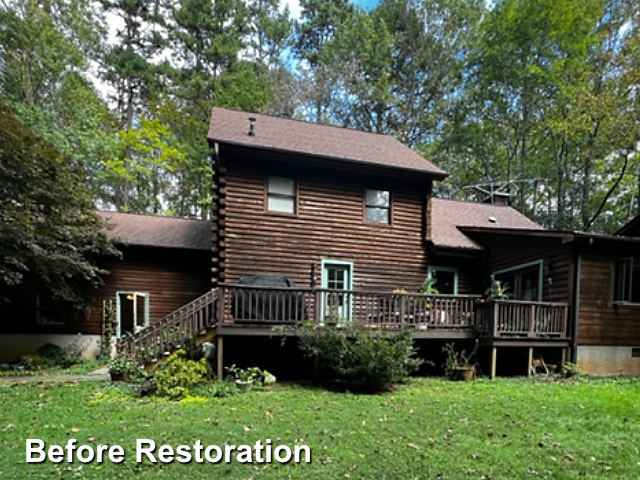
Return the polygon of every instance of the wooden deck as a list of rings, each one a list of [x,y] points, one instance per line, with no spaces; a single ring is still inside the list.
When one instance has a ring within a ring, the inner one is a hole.
[[[388,292],[341,290],[317,288],[282,288],[228,285],[221,285],[147,328],[119,342],[118,351],[141,356],[148,361],[153,361],[191,341],[198,343],[217,338],[219,361],[221,365],[224,336],[271,336],[296,335],[293,331],[273,327],[307,322],[339,328],[348,325],[391,333],[410,330],[416,339],[480,339],[481,343],[495,349],[499,346],[523,346],[528,348],[551,346],[565,348],[568,344],[568,305],[563,303],[531,302],[506,300],[487,303],[478,295],[436,295]]]

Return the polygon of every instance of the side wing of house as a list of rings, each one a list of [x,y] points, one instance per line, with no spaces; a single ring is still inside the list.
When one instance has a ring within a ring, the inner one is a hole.
[[[580,267],[580,291],[579,310],[580,314],[578,336],[578,360],[583,371],[592,374],[616,375],[625,374],[640,375],[640,243],[613,240],[607,241],[598,240],[581,256]]]
[[[104,278],[104,284],[85,293],[89,304],[80,310],[51,297],[45,289],[32,282],[11,289],[7,294],[9,301],[0,307],[0,360],[10,360],[26,354],[35,353],[42,344],[51,343],[63,346],[75,341],[87,348],[85,352],[88,357],[95,357],[109,329],[111,337],[125,334],[150,324],[175,310],[210,289],[210,265],[211,259],[210,222],[117,213],[100,212],[112,227],[111,234],[119,239],[123,258],[99,259],[99,265],[109,272]],[[105,325],[103,315],[105,304],[113,308],[113,326]]]

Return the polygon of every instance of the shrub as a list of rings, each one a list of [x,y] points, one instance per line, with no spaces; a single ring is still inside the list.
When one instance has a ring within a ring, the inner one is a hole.
[[[73,363],[69,358],[66,351],[61,347],[55,344],[47,343],[38,348],[38,352],[39,356],[45,361],[48,366],[53,367],[60,367],[65,368],[69,366]]]
[[[116,375],[120,375],[131,378],[142,378],[145,373],[144,369],[141,364],[132,357],[124,355],[120,355],[112,359],[109,363],[109,373]]]
[[[306,325],[298,328],[300,335],[300,347],[305,355],[317,358],[321,366],[331,379],[337,382],[350,391],[366,393],[373,393],[388,390],[395,384],[406,379],[408,375],[417,369],[422,362],[415,357],[412,335],[407,331],[393,336],[388,336],[379,331],[375,332],[354,327],[339,329],[324,326],[320,327],[310,325]]]
[[[20,364],[24,366],[28,370],[38,370],[46,368],[48,365],[46,361],[40,356],[36,355],[24,355],[20,360]]]
[[[89,340],[84,338],[81,334],[78,334],[73,341],[69,342],[64,348],[66,355],[66,362],[70,365],[83,361],[82,353],[86,350],[90,342]]]
[[[570,362],[566,362],[563,366],[559,375],[563,378],[571,378],[576,377],[580,375],[580,369],[578,365],[574,363]]]
[[[158,395],[164,396],[174,399],[179,399],[183,398],[189,394],[189,389],[202,382],[207,374],[206,360],[195,361],[185,359],[185,350],[179,349],[172,353],[169,357],[166,364],[159,368],[155,373],[154,378]]]
[[[216,398],[223,398],[238,395],[240,391],[233,381],[225,380],[219,380],[207,385],[196,386],[191,390],[191,394],[195,396],[211,397]]]

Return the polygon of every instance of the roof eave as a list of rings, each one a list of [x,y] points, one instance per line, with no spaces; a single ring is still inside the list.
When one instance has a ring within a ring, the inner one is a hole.
[[[315,154],[307,152],[285,149],[274,147],[269,147],[225,140],[208,137],[208,141],[213,148],[212,142],[220,144],[245,148],[254,149],[285,154],[292,154],[305,155],[311,157],[328,160],[345,162],[357,165],[372,167],[376,167],[398,171],[416,173],[428,176],[436,180],[441,181],[448,177],[448,173],[440,170],[438,171],[425,170],[399,166],[368,162],[363,160],[344,157],[339,157],[327,155]]]
[[[183,250],[194,251],[207,252],[211,251],[211,248],[192,247],[171,245],[162,245],[146,243],[135,242],[131,242],[116,238],[114,240],[117,245],[121,247],[134,247],[155,248],[160,249]]]

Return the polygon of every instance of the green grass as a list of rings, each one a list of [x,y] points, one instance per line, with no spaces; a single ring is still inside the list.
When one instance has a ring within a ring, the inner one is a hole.
[[[31,369],[21,368],[17,365],[10,365],[0,370],[0,378],[18,376],[25,376],[48,375],[52,376],[65,375],[85,375],[106,366],[109,362],[106,360],[84,360],[67,368],[55,367],[36,369],[35,370]]]
[[[520,379],[456,383],[435,379],[419,379],[389,394],[369,396],[335,393],[294,385],[279,385],[268,391],[253,392],[223,399],[191,399],[178,403],[125,397],[117,388],[94,384],[0,386],[0,479],[188,479],[419,479],[518,479],[522,478],[585,479],[637,479],[640,468],[640,379],[582,379],[572,382],[536,382]],[[151,438],[159,445],[192,445],[198,438],[205,444],[251,444],[269,438],[276,444],[308,444],[314,457],[311,465],[169,464],[135,464],[135,438]],[[48,443],[64,444],[71,436],[81,443],[122,444],[128,456],[123,464],[25,464],[25,438],[39,438]]]

